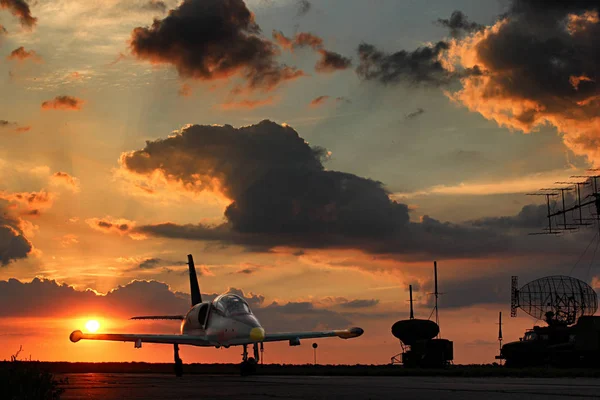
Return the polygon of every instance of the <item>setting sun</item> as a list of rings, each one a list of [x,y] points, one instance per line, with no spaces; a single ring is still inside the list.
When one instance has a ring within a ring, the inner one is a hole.
[[[90,332],[96,332],[99,328],[100,325],[98,321],[96,320],[91,320],[86,323],[86,329]]]

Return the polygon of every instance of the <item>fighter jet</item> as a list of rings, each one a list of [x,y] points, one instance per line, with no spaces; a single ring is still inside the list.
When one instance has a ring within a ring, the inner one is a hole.
[[[252,374],[256,369],[259,359],[259,343],[262,351],[264,342],[289,341],[289,346],[298,346],[302,339],[307,339],[329,337],[338,337],[344,339],[356,338],[364,333],[363,329],[356,327],[350,329],[308,332],[266,333],[256,316],[252,312],[247,302],[240,296],[230,293],[223,294],[217,297],[211,302],[202,300],[192,254],[188,258],[191,297],[191,307],[186,315],[154,316],[141,316],[130,318],[136,320],[181,320],[180,335],[144,334],[126,334],[84,333],[78,329],[70,334],[70,340],[75,343],[83,339],[130,342],[134,342],[135,348],[141,348],[143,343],[173,344],[174,348],[175,372],[178,377],[183,375],[183,364],[179,354],[179,345],[188,345],[221,348],[242,345],[243,349],[241,368],[242,375]],[[253,357],[248,357],[248,345],[253,345]]]

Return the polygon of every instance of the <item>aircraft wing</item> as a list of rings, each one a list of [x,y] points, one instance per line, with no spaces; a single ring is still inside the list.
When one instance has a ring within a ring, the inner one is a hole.
[[[75,343],[83,339],[88,340],[116,341],[125,342],[136,342],[141,341],[141,343],[177,344],[182,344],[200,346],[210,346],[209,342],[202,337],[186,335],[169,335],[147,334],[98,334],[84,333],[80,330],[76,330],[70,334],[70,340]]]
[[[330,337],[338,337],[344,339],[348,339],[357,337],[363,334],[364,330],[357,327],[348,329],[324,331],[308,332],[271,333],[273,334],[266,333],[264,342],[295,340],[306,339]]]

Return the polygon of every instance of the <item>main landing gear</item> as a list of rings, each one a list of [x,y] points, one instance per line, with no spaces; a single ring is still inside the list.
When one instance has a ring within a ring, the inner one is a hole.
[[[175,361],[174,367],[175,373],[177,377],[182,377],[183,375],[183,363],[180,357],[179,356],[179,346],[178,344],[174,344],[174,363]]]
[[[248,357],[248,345],[246,344],[243,345],[242,362],[240,365],[240,372],[242,376],[252,375],[256,373],[257,365],[260,359],[259,354],[259,350],[258,343],[253,343],[253,349],[254,357]]]

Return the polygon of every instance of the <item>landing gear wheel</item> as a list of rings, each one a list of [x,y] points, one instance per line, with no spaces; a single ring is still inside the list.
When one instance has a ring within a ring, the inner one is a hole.
[[[176,377],[182,377],[183,375],[183,363],[180,357],[179,356],[179,348],[178,344],[174,344],[174,360],[175,364],[174,365],[174,369]]]
[[[174,367],[176,377],[182,377],[183,375],[183,364],[181,360],[175,362]]]
[[[254,358],[250,357],[247,361],[243,361],[240,365],[240,372],[242,376],[246,376],[255,374],[256,372],[257,366],[257,362]]]

